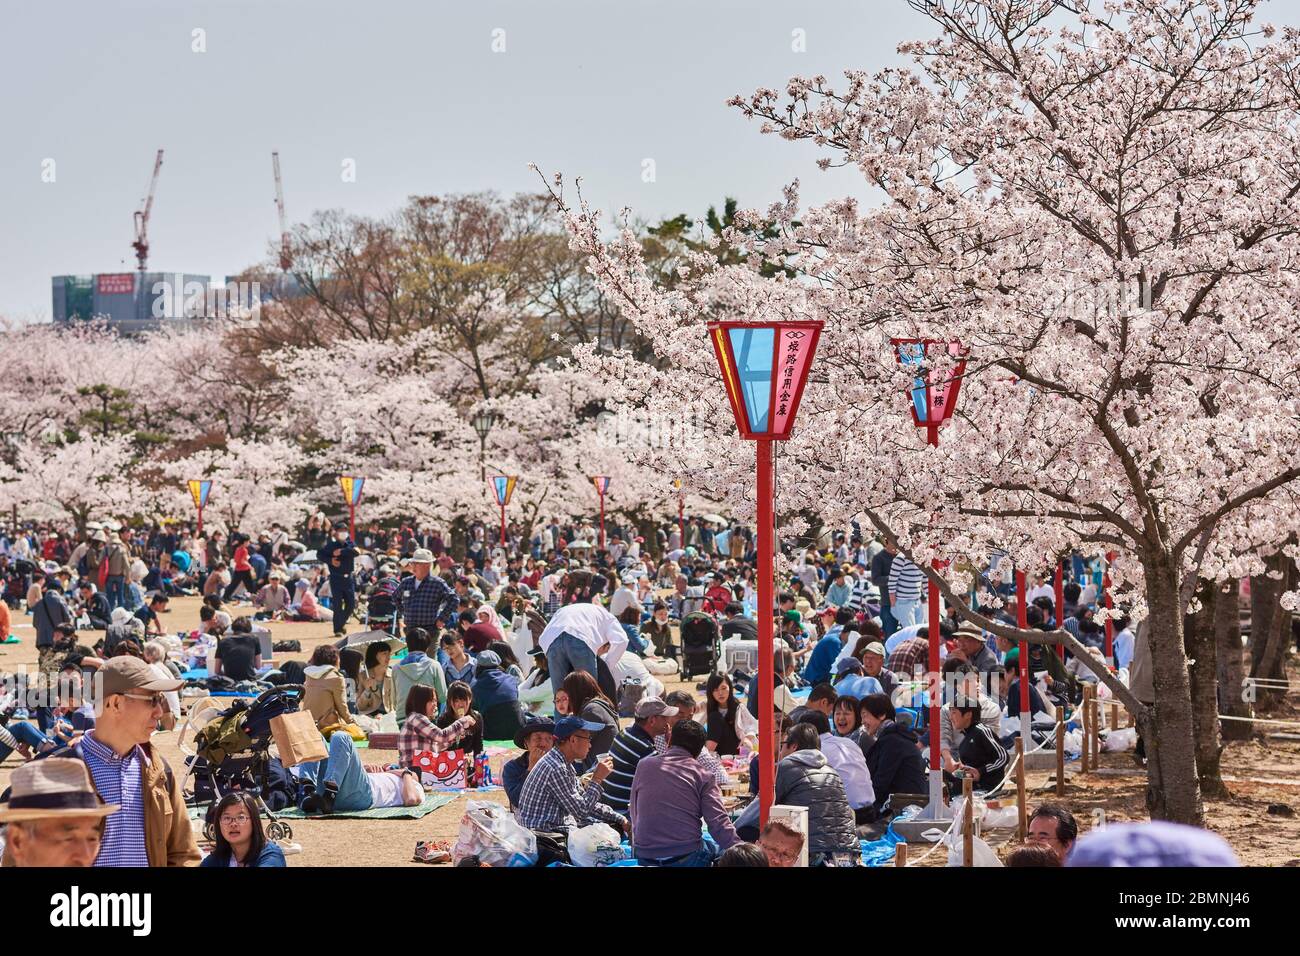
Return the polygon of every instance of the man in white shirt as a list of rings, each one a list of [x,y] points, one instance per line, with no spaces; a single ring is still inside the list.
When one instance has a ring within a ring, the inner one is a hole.
[[[615,616],[597,604],[583,602],[565,606],[556,611],[539,638],[538,645],[545,652],[553,690],[558,692],[566,676],[574,670],[585,670],[594,678],[598,677],[596,658],[602,655],[612,671],[629,644],[628,636]],[[604,580],[597,576],[592,579],[591,592],[594,596],[604,592]]]
[[[855,811],[856,823],[870,822],[871,810],[874,806],[875,796],[872,782],[863,751],[858,742],[847,737],[839,737],[829,733],[820,736],[820,748],[828,763],[839,775],[843,781],[850,807]]]
[[[1033,586],[1026,594],[1027,603],[1031,604],[1040,597],[1045,597],[1050,600],[1054,600],[1054,591],[1053,587],[1047,584],[1042,574],[1036,574],[1033,578]]]
[[[616,618],[621,617],[622,613],[629,607],[635,607],[640,605],[634,587],[636,580],[634,575],[624,574],[620,587],[616,590],[611,599],[609,610]]]

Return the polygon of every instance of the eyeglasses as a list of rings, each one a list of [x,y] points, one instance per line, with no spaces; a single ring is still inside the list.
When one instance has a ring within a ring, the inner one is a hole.
[[[589,734],[577,733],[572,733],[570,737],[582,740],[591,741],[593,737]]]
[[[246,814],[241,814],[234,816],[222,816],[219,821],[224,825],[242,825],[250,822],[250,817]]]
[[[166,703],[166,697],[161,693],[156,693],[151,695],[145,696],[133,694],[125,694],[122,696],[135,700],[149,702],[152,707],[163,708]]]

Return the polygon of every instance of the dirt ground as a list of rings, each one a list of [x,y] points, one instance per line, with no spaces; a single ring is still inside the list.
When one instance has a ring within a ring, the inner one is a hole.
[[[461,817],[469,800],[490,800],[506,804],[504,791],[495,790],[477,794],[462,794],[453,801],[418,820],[317,819],[289,821],[294,833],[293,841],[303,849],[287,858],[289,866],[428,866],[411,861],[417,840],[455,842]],[[277,662],[294,659],[306,661],[316,646],[332,641],[331,623],[263,622],[272,630],[273,640],[300,640],[303,651],[275,656]],[[0,645],[0,672],[14,672],[24,665],[35,667],[36,654],[30,618],[21,612],[14,613],[14,633],[22,639],[20,644]],[[175,598],[163,619],[164,629],[172,633],[197,627],[200,598]],[[175,769],[183,769],[183,755],[176,745],[177,731],[158,731],[153,738],[154,744]],[[8,786],[9,776],[23,760],[15,753],[0,764],[0,790]],[[362,759],[368,763],[396,762],[397,751],[362,750]],[[499,779],[500,765],[515,753],[491,761]],[[668,690],[695,686],[691,683],[665,683]],[[248,612],[248,605],[230,607],[233,616]],[[95,636],[81,643],[94,643]]]
[[[1231,798],[1206,800],[1208,825],[1227,839],[1245,865],[1300,867],[1300,740],[1271,739],[1269,733],[1296,733],[1297,727],[1256,727],[1262,731],[1248,741],[1230,743],[1223,756],[1223,773]],[[417,840],[454,842],[461,817],[469,800],[486,799],[506,803],[504,792],[498,790],[477,794],[464,794],[420,820],[315,819],[290,821],[301,852],[288,856],[289,866],[422,866],[411,861]],[[1106,823],[1147,819],[1144,804],[1145,775],[1129,753],[1101,754],[1101,772],[1080,776],[1077,762],[1068,765],[1066,797],[1054,797],[1054,771],[1029,772],[1027,780],[1031,806],[1047,801],[1063,803],[1075,813],[1084,832],[1103,816]],[[303,652],[277,656],[275,660],[306,659],[316,646],[331,639],[330,624],[270,622],[274,640],[298,639]],[[28,617],[18,612],[14,617],[14,630],[23,643],[0,646],[0,673],[35,664],[34,634]],[[167,631],[188,630],[198,625],[198,598],[176,599],[163,621]],[[154,744],[175,769],[182,767],[182,754],[176,744],[177,731],[155,733]],[[1300,721],[1300,696],[1293,690],[1283,711],[1269,715],[1272,719]],[[16,753],[0,764],[0,790],[22,760]],[[366,762],[396,761],[396,751],[363,751]],[[988,836],[1002,856],[1014,845],[1001,833]],[[1289,665],[1293,688],[1300,688],[1300,667],[1293,655]],[[926,864],[943,865],[946,858],[942,850],[931,855]],[[666,684],[668,690],[695,688],[694,682]],[[1277,815],[1277,805],[1291,808],[1294,816]],[[492,761],[498,770],[505,757]]]

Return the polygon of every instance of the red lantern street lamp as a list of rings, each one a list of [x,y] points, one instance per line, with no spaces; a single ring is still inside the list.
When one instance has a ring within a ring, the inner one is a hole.
[[[679,497],[679,536],[680,540],[679,545],[683,550],[686,546],[684,524],[684,490],[682,481],[678,478],[673,480],[673,488],[678,491]]]
[[[196,538],[201,538],[203,530],[203,511],[209,497],[213,482],[209,480],[190,479],[186,482],[197,510],[197,525]]]
[[[355,524],[355,509],[360,500],[365,480],[365,477],[349,476],[339,476],[339,482],[349,510],[349,535],[352,540],[356,541]]]
[[[774,797],[775,753],[765,753],[765,748],[774,747],[774,697],[775,675],[773,648],[774,572],[774,499],[771,442],[789,438],[823,325],[820,321],[753,324],[734,322],[710,323],[708,329],[741,437],[756,441],[757,483],[758,642],[759,658],[757,677],[758,691],[760,768],[759,773],[760,826],[766,823]]]
[[[953,415],[968,354],[959,342],[941,342],[937,340],[909,338],[891,338],[898,364],[917,368],[910,392],[914,424],[925,428],[927,444],[938,446],[939,427]],[[930,584],[928,591],[929,671],[929,709],[930,747],[929,802],[918,818],[938,820],[944,818],[942,769],[939,730],[941,700],[937,691],[940,668],[940,613],[938,589]],[[952,376],[944,379],[933,366],[933,360],[944,352],[957,363]],[[947,563],[934,558],[931,565],[936,571]]]
[[[1063,627],[1064,615],[1064,561],[1058,558],[1054,584],[1056,614],[1055,627],[1059,629]],[[1065,656],[1065,648],[1063,644],[1057,644],[1058,657],[1063,661]]]
[[[518,481],[517,476],[495,475],[491,480],[494,493],[501,512],[501,543],[503,547],[507,544],[505,509],[509,502]]]
[[[600,532],[599,547],[602,551],[606,546],[605,524],[605,498],[611,480],[609,476],[598,476],[590,476],[599,497],[600,509]]]

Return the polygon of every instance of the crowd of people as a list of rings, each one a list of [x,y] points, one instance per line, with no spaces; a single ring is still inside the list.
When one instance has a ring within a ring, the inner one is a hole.
[[[937,734],[946,780],[956,793],[967,776],[981,792],[996,791],[1009,768],[1004,719],[1019,716],[1018,649],[945,612],[936,635],[927,624],[925,575],[891,543],[854,531],[834,536],[828,549],[794,549],[793,571],[777,592],[773,738],[762,741],[754,669],[758,609],[753,535],[696,517],[658,530],[651,546],[635,531],[613,526],[603,548],[590,525],[550,522],[529,536],[526,548],[491,546],[482,528],[472,526],[465,555],[453,555],[438,529],[366,529],[356,537],[318,513],[302,529],[197,534],[176,524],[136,530],[111,521],[72,532],[29,528],[0,535],[0,575],[6,582],[4,614],[31,614],[41,674],[64,698],[31,712],[0,700],[0,754],[30,758],[12,777],[6,864],[53,859],[40,834],[59,832],[67,862],[142,865],[282,866],[285,854],[265,835],[257,802],[231,793],[211,806],[216,846],[204,859],[195,844],[176,774],[150,748],[153,731],[175,725],[187,664],[207,663],[207,677],[255,692],[281,684],[303,685],[302,703],[326,741],[328,756],[291,771],[292,800],[310,815],[419,804],[426,755],[460,751],[467,785],[486,785],[484,753],[491,742],[509,741],[521,752],[502,769],[500,784],[517,822],[536,834],[540,864],[568,862],[567,841],[573,830],[598,823],[612,827],[643,866],[858,865],[863,841],[880,837],[890,818],[926,792],[926,752]],[[1097,610],[1101,569],[1075,556],[1060,607],[1040,576],[1027,596],[1030,627],[1067,629],[1097,653],[1083,660],[1030,645],[1031,719],[1044,736],[1103,667],[1140,682],[1144,639],[1120,620],[1107,657]],[[1078,827],[1063,807],[1041,807],[1031,817],[1031,845],[1014,850],[1009,865],[1057,865],[1070,858]],[[307,660],[263,660],[264,621],[331,620],[337,641],[316,647]],[[201,627],[184,645],[170,643],[160,616],[178,594],[202,595]],[[778,805],[806,808],[806,831],[781,818],[760,822],[756,797],[763,761],[771,761]],[[386,725],[398,728],[395,764],[364,764],[354,743]],[[1017,616],[1005,561],[984,570],[984,588],[1004,601],[984,610],[1013,624]],[[940,642],[942,708],[932,727],[926,702],[930,640]],[[691,691],[687,668],[697,623],[708,637],[708,676]],[[52,817],[22,802],[43,792],[68,795]],[[92,676],[103,689],[93,708],[76,692]]]

